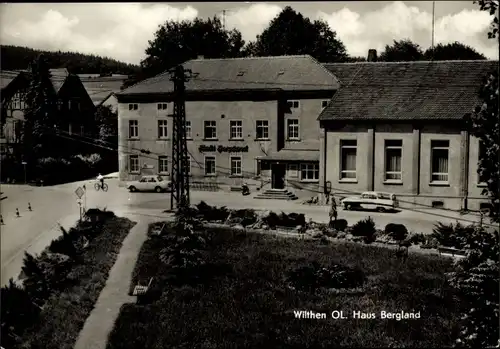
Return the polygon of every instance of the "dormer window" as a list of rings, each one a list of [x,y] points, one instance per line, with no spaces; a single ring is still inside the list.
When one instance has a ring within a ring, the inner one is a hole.
[[[238,76],[243,76],[245,72],[243,71],[239,71],[237,75]]]
[[[278,77],[279,76],[284,74],[284,70],[280,70],[278,73]]]

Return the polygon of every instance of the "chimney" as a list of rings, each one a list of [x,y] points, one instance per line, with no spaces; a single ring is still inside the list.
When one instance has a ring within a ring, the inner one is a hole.
[[[204,56],[202,55],[198,55],[197,58],[199,60],[204,59]]]
[[[369,49],[368,54],[367,61],[370,62],[376,62],[377,60],[377,51],[374,49]]]

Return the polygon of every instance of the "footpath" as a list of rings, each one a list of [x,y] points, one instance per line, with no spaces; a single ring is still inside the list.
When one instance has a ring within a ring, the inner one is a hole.
[[[129,286],[132,278],[132,274],[141,248],[147,237],[148,225],[156,221],[169,219],[171,215],[166,214],[154,216],[128,212],[123,215],[116,211],[117,215],[123,216],[137,222],[124,241],[122,247],[115,263],[111,270],[106,283],[93,309],[77,339],[74,349],[106,349],[108,337],[113,328],[120,311],[122,305],[135,302],[136,298],[128,295]]]

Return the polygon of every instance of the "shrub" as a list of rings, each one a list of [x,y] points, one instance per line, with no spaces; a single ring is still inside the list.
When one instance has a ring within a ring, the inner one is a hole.
[[[272,230],[279,226],[282,227],[286,227],[293,228],[299,226],[305,227],[306,223],[305,215],[303,214],[291,213],[287,215],[286,213],[277,214],[271,211],[268,216],[263,218],[264,223],[268,225]]]
[[[78,252],[75,246],[74,242],[74,236],[71,236],[61,225],[62,235],[56,239],[52,241],[48,248],[50,252],[54,253],[58,253],[66,255],[70,257],[75,257]]]
[[[367,218],[359,221],[355,224],[352,226],[351,233],[354,236],[359,236],[370,237],[374,235],[375,235],[376,231],[375,224],[372,218],[370,217],[369,217]]]
[[[408,239],[408,240],[411,244],[418,245],[424,244],[427,240],[427,236],[422,233],[418,233],[414,234],[411,234]]]
[[[338,231],[344,232],[346,229],[348,225],[348,224],[347,220],[343,219],[337,219],[339,220],[334,220],[329,223],[329,227]]]
[[[493,347],[499,344],[499,295],[500,271],[498,259],[499,255],[499,245],[498,230],[493,234],[486,233],[481,227],[477,227],[469,238],[465,246],[469,251],[468,256],[457,263],[457,271],[450,274],[450,282],[461,294],[468,303],[468,310],[463,314],[461,331],[456,341],[458,346],[465,347]]]
[[[287,282],[293,288],[305,291],[314,291],[320,288],[353,288],[362,286],[365,281],[365,277],[362,271],[358,269],[353,269],[337,264],[332,264],[327,267],[322,267],[318,262],[313,262],[311,265],[298,268],[290,273]]]
[[[8,285],[1,288],[1,317],[2,321],[1,330],[1,344],[3,347],[10,348],[18,347],[19,343],[16,339],[17,336],[21,336],[27,328],[30,328],[38,319],[40,312],[40,308],[33,303],[28,293],[23,288],[16,285],[11,278]]]
[[[437,239],[438,243],[443,246],[461,249],[466,245],[467,238],[472,235],[475,229],[473,225],[465,226],[457,222],[455,225],[451,224],[447,225],[440,223],[437,224],[433,230],[432,236]]]
[[[220,207],[220,208],[206,204],[204,201],[201,201],[196,207],[198,211],[198,215],[205,221],[224,221],[229,217],[230,211],[225,207]]]
[[[245,227],[253,224],[257,221],[258,217],[255,211],[256,210],[248,209],[243,209],[239,210],[235,210],[231,211],[231,223],[238,223]]]
[[[405,240],[408,234],[408,230],[407,229],[403,224],[398,224],[390,223],[386,225],[384,232],[388,235],[393,239],[399,242]]]

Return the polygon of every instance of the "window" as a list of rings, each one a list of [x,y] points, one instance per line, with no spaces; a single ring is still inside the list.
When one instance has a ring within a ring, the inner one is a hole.
[[[22,110],[24,106],[23,96],[18,92],[19,93],[15,93],[15,94],[12,98],[11,103],[12,101],[11,107],[12,105],[11,109],[16,110]]]
[[[192,137],[192,134],[191,121],[185,121],[186,138],[189,139],[193,138]]]
[[[294,101],[291,100],[287,101],[287,104],[290,109],[295,109],[299,108],[299,101]]]
[[[159,173],[162,174],[168,173],[168,157],[166,156],[159,156],[158,161],[158,165]]]
[[[67,101],[68,105],[68,110],[72,110],[72,101],[70,100]]]
[[[167,110],[168,106],[168,103],[158,103],[157,105],[157,109],[160,110]]]
[[[242,133],[242,121],[240,120],[231,120],[230,123],[230,139],[241,139],[243,138]]]
[[[402,140],[385,140],[385,181],[402,181]]]
[[[216,172],[216,161],[215,156],[206,156],[205,159],[204,170],[205,168],[205,176],[215,176]]]
[[[63,109],[63,101],[59,99],[57,102],[57,108],[59,111]]]
[[[1,125],[0,126],[0,138],[5,138],[5,124]]]
[[[140,172],[139,160],[139,156],[137,155],[129,155],[129,171],[132,173],[136,173]]]
[[[215,139],[217,138],[216,125],[216,121],[204,121],[204,138],[207,139]]]
[[[288,167],[288,173],[289,177],[292,177],[297,178],[298,176],[298,165],[296,164],[289,164]]]
[[[242,160],[240,156],[232,156],[230,160],[230,164],[231,176],[241,176],[242,174]]]
[[[168,136],[168,132],[167,134],[168,128],[167,130],[168,121],[166,120],[158,120],[158,138],[161,139],[166,139]]]
[[[129,120],[129,138],[138,138],[138,121],[136,120]]]
[[[14,140],[18,141],[21,137],[22,131],[22,125],[20,120],[14,120],[13,125],[13,132]]]
[[[481,164],[481,159],[485,158],[487,156],[486,151],[486,147],[485,147],[483,142],[479,141],[478,144],[478,184],[485,184],[487,181],[487,177],[486,179],[483,175],[482,177],[480,170],[481,170],[480,162]]]
[[[322,109],[326,108],[329,102],[329,100],[323,100],[321,103],[321,109]]]
[[[269,139],[269,124],[268,120],[257,120],[256,123],[256,138],[259,139]]]
[[[129,110],[138,110],[138,104],[129,104]]]
[[[85,134],[85,130],[84,126],[80,126],[80,135],[84,136],[83,135]]]
[[[301,164],[301,180],[304,181],[318,181],[319,179],[319,166],[320,165],[311,163],[309,164],[305,163],[307,164]]]
[[[449,140],[432,140],[431,143],[431,182],[448,182],[448,166]]]
[[[341,148],[341,168],[340,179],[347,179],[354,180],[357,178],[356,173],[356,168],[357,146],[357,140],[340,140]]]
[[[298,140],[299,138],[299,120],[297,119],[288,119],[287,121],[288,125],[287,130],[288,130],[287,134],[287,138],[290,140]]]

